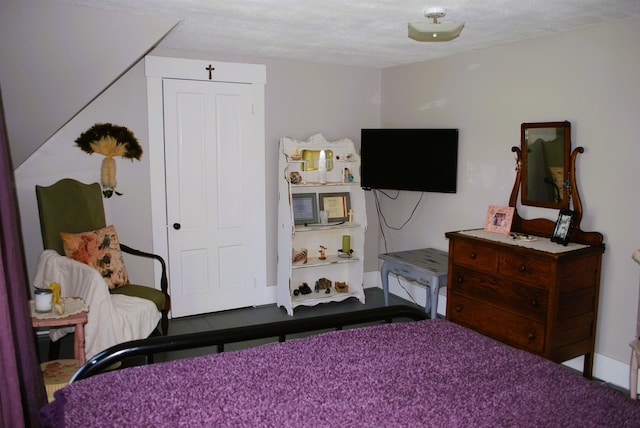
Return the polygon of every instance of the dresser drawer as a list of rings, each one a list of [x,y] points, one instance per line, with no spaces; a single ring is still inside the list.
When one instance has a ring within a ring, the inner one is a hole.
[[[467,266],[479,270],[490,272],[497,272],[498,264],[497,250],[493,247],[474,242],[463,240],[456,240],[450,251],[450,259],[452,263]]]
[[[505,251],[500,251],[498,254],[499,275],[518,281],[522,281],[539,286],[547,287],[552,284],[555,276],[556,263],[551,259],[542,257],[538,257]]]
[[[453,292],[448,297],[447,319],[455,323],[466,326],[481,333],[511,345],[538,354],[544,353],[545,333],[544,325],[509,312],[500,310]]]
[[[544,323],[546,319],[548,306],[548,291],[543,288],[534,287],[526,284],[505,280],[495,275],[486,274],[456,266],[452,267],[452,276],[449,280],[449,288],[457,294],[472,298],[516,314],[521,317],[525,317]]]

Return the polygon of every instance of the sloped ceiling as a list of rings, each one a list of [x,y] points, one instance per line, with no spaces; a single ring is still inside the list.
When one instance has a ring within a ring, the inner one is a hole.
[[[0,81],[8,135],[14,169],[51,136],[157,44],[177,23],[177,19],[89,8],[45,0],[1,0],[0,5]]]
[[[375,68],[382,68],[423,61],[505,43],[542,37],[593,25],[624,20],[640,16],[640,0],[449,0],[442,2],[407,0],[327,0],[314,2],[305,0],[0,0],[0,80],[14,168],[18,166],[44,142],[139,59],[156,46],[183,50],[228,53],[237,55],[277,58]],[[425,20],[424,11],[430,7],[444,7],[448,12],[442,21],[464,21],[465,27],[460,38],[444,43],[420,43],[407,38],[407,23]]]

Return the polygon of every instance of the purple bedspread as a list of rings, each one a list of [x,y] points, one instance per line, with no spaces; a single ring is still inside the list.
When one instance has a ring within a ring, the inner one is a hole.
[[[120,427],[178,426],[317,427],[329,426],[352,427],[415,427],[419,426],[448,427],[640,427],[640,404],[613,390],[585,379],[569,369],[531,354],[517,350],[444,320],[389,324],[334,332],[292,341],[243,350],[115,371],[74,383],[56,392],[56,400],[41,410],[42,421],[48,426],[89,427],[107,426]]]

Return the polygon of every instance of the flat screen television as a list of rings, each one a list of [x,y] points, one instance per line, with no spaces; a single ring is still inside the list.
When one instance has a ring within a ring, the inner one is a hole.
[[[361,186],[365,189],[407,190],[412,191],[450,193],[456,193],[457,187],[458,129],[361,129]]]

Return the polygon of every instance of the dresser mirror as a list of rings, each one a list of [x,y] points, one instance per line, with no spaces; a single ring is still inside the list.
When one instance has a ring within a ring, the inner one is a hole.
[[[571,152],[570,122],[523,123],[521,127],[521,147],[514,146],[511,150],[516,154],[516,175],[509,201],[509,207],[514,207],[514,212],[511,229],[512,232],[548,237],[554,236],[554,229],[557,223],[547,218],[525,219],[520,216],[516,207],[519,192],[522,205],[526,205],[563,210],[571,209],[574,214],[573,220],[573,227],[567,237],[566,241],[592,245],[603,245],[603,235],[598,232],[585,232],[580,229],[580,224],[582,217],[582,205],[576,181],[576,160],[578,155],[584,152],[583,147],[577,147]],[[561,157],[558,153],[547,156],[559,158],[541,165],[549,171],[555,170],[557,174],[557,179],[549,172],[533,172],[541,163],[538,159],[540,155],[531,154],[529,142],[534,143],[539,140],[546,141],[550,145],[561,147]],[[532,188],[541,187],[540,182],[550,188],[550,197],[535,197]],[[536,183],[532,183],[529,177],[535,177]],[[554,185],[545,182],[552,180]]]
[[[521,126],[521,154],[522,158],[521,197],[522,205],[559,209],[565,209],[569,207],[569,202],[568,179],[571,144],[571,127],[569,121],[559,122],[524,123]]]

